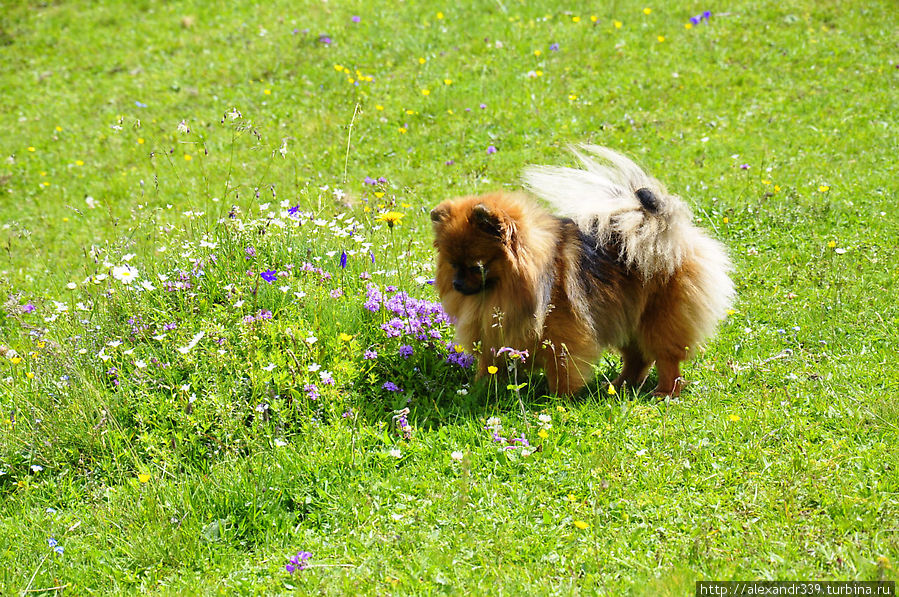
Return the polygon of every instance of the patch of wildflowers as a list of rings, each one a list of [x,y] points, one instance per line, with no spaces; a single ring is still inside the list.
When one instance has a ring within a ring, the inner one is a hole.
[[[307,568],[307,561],[311,558],[312,554],[306,551],[300,551],[289,560],[285,567],[286,571],[290,573]]]

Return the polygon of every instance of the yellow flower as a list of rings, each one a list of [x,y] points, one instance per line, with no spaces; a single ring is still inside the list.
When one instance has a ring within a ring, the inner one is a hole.
[[[692,23],[689,23],[689,22],[685,24],[685,29],[692,29],[693,27]]]
[[[271,91],[270,89],[266,89],[262,92],[266,95],[271,95]]]
[[[571,493],[569,493],[566,498],[569,502],[573,502],[576,501],[577,498]]]
[[[62,127],[58,126],[56,126],[55,129],[57,132],[61,132],[63,130]]]
[[[80,160],[76,160],[75,163],[78,166],[82,166],[84,165],[84,161]]]
[[[622,28],[623,24],[622,22],[616,20],[612,22],[614,23],[613,24],[616,29],[618,29]]]
[[[428,96],[430,93],[429,89],[425,88],[423,89],[421,89],[421,93],[426,96]]]
[[[343,66],[339,64],[335,64],[334,67],[336,71],[341,72],[342,72],[344,68]]]
[[[138,475],[138,479],[140,483],[146,483],[150,481],[151,475],[142,473]]]
[[[404,112],[408,115],[414,115],[416,112],[414,110],[408,109]]]
[[[383,109],[385,108],[381,105],[379,104],[375,106],[376,110],[381,111],[385,110]]]
[[[647,7],[643,9],[643,13],[646,15],[649,15],[652,11],[652,9]]]
[[[185,161],[190,161],[192,160],[192,156],[189,154],[185,154],[184,157]]]
[[[142,138],[138,138],[137,141],[138,144],[144,144],[145,142],[146,141]]]
[[[826,185],[820,185],[818,188],[818,192],[823,193],[828,192],[830,187]]]
[[[452,80],[447,78],[448,79],[444,79],[444,84],[447,85],[447,86],[452,84]]]
[[[420,64],[425,64],[426,60],[426,58],[422,57],[421,56],[418,60]]]
[[[722,221],[723,221],[724,224],[728,224],[729,223],[729,219],[728,217],[724,217]]]
[[[776,193],[780,191],[781,189],[782,188],[778,185],[775,185],[774,188],[774,192]]]
[[[662,43],[663,42],[665,41],[665,37],[660,35],[657,38],[658,42]]]
[[[498,372],[498,368],[496,366],[490,365],[492,366],[488,366],[487,370],[490,375],[493,375],[497,373]]]
[[[607,393],[611,395],[615,395],[617,393],[615,388],[614,385],[612,385],[610,384],[607,389]]]
[[[827,245],[829,248],[833,248],[836,247],[836,242],[832,240],[830,241],[829,241]]]
[[[26,149],[30,152],[34,152],[37,150],[34,147],[30,146]]]
[[[398,129],[401,134],[405,134],[407,131],[408,130],[404,127],[399,127],[399,129]]]
[[[568,98],[570,101],[574,101],[578,99],[577,98],[578,96],[574,94],[570,94],[568,97]]]
[[[457,353],[462,353],[464,350],[463,346],[459,344],[455,344],[453,347],[453,350]]]
[[[353,339],[353,336],[345,333],[340,333],[339,335],[339,339],[344,342],[347,342]]]
[[[730,414],[732,415],[728,415],[728,419],[733,422],[741,421],[739,420],[741,419],[738,415]]]
[[[592,14],[590,18],[591,22],[595,23],[598,21],[598,17]]]
[[[538,57],[542,54],[541,50],[538,49],[534,51],[534,55],[537,57]]]
[[[405,214],[399,212],[391,211],[379,215],[374,219],[381,222],[386,222],[390,228],[399,223]]]
[[[546,430],[542,429],[536,434],[542,439],[546,439],[548,436],[549,435]]]
[[[26,377],[30,379],[33,379],[34,377],[34,373],[29,371],[29,372],[26,373]]]
[[[591,526],[587,523],[579,520],[576,520],[572,523],[579,529],[584,530],[590,527]]]
[[[439,21],[440,20],[444,18],[444,14],[442,12],[438,12],[436,15],[436,17]]]
[[[574,23],[578,23],[581,20],[579,16],[574,16],[573,18],[572,16],[572,20]]]

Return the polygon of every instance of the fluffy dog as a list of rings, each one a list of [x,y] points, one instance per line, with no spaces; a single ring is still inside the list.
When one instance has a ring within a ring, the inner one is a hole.
[[[456,322],[456,342],[478,353],[479,376],[509,355],[502,347],[528,350],[536,365],[544,369],[552,393],[575,393],[594,377],[593,367],[604,349],[615,347],[622,353],[623,367],[613,386],[641,387],[654,361],[659,375],[655,395],[678,395],[682,387],[680,366],[713,331],[729,306],[735,289],[727,273],[733,269],[723,246],[691,223],[690,208],[627,158],[607,148],[586,145],[573,151],[584,167],[580,169],[541,166],[528,168],[524,179],[529,190],[554,207],[555,216],[525,194],[495,193],[443,202],[431,211],[437,254],[436,286],[444,307]]]

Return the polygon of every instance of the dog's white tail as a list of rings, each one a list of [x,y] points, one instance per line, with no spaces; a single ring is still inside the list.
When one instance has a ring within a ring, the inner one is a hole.
[[[533,193],[552,204],[560,215],[572,218],[582,230],[603,245],[613,241],[620,246],[622,260],[647,278],[656,275],[671,275],[697,246],[697,235],[702,237],[701,244],[717,244],[692,225],[692,215],[687,205],[677,197],[668,194],[664,187],[628,158],[607,148],[593,145],[582,145],[571,150],[582,163],[584,169],[544,166],[530,166],[524,173],[525,184]],[[726,253],[719,247],[722,264],[728,264]],[[609,164],[599,163],[592,155]]]

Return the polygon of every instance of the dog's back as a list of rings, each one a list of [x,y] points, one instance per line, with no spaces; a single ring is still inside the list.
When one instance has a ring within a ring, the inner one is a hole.
[[[732,267],[724,247],[693,224],[690,210],[682,200],[668,193],[662,185],[627,158],[611,150],[596,146],[582,146],[585,151],[608,162],[606,166],[583,153],[575,151],[584,169],[540,166],[528,168],[525,173],[526,184],[531,191],[551,204],[559,214],[568,218],[580,228],[582,253],[580,270],[590,278],[597,340],[601,344],[617,346],[624,356],[625,365],[618,382],[638,383],[653,360],[659,364],[659,393],[678,392],[679,364],[713,333],[719,320],[723,318],[733,298],[734,288],[728,274]]]

